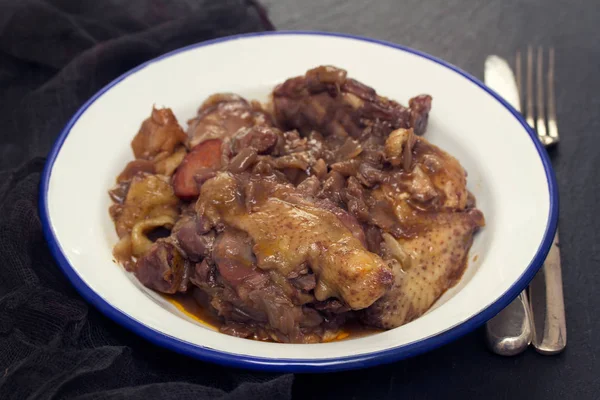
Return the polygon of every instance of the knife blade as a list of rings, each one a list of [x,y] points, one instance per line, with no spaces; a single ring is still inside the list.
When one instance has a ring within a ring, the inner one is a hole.
[[[516,299],[486,324],[486,340],[489,348],[495,353],[506,356],[516,355],[527,349],[532,339],[531,310],[526,291],[523,291]],[[484,69],[484,77],[486,85],[496,92],[518,111],[521,112],[519,91],[517,86],[517,82],[510,66],[507,61],[497,55],[491,55],[486,58]]]
[[[484,69],[484,76],[485,84],[501,96],[512,106],[521,113],[520,98],[516,78],[508,62],[504,59],[496,55],[491,55],[486,58]]]

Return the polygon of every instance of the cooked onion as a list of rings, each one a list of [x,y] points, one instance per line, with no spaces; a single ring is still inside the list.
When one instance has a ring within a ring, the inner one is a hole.
[[[384,245],[388,251],[391,256],[399,262],[404,270],[410,269],[411,265],[411,257],[406,253],[398,242],[393,236],[388,233],[383,232],[382,235],[384,241]]]

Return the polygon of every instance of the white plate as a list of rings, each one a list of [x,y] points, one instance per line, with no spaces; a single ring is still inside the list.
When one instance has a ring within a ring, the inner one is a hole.
[[[61,134],[48,159],[41,186],[40,209],[46,238],[60,266],[83,297],[111,318],[151,341],[184,354],[227,365],[273,370],[302,371],[325,371],[364,367],[408,357],[442,345],[470,331],[495,315],[524,289],[544,260],[556,228],[558,209],[558,198],[554,175],[546,153],[518,113],[482,83],[448,63],[414,50],[390,43],[338,34],[299,32],[278,32],[228,37],[183,48],[146,63],[116,79],[90,99],[74,116]],[[110,202],[107,193],[119,172],[132,157],[130,142],[154,104],[171,107],[182,125],[194,115],[199,104],[211,93],[229,91],[263,101],[275,84],[321,64],[332,64],[348,70],[349,75],[376,89],[380,94],[406,103],[411,96],[423,93],[431,94],[434,100],[426,137],[458,158],[468,172],[468,187],[476,195],[479,207],[485,214],[487,225],[475,238],[466,273],[458,285],[446,293],[427,314],[410,323],[395,329],[362,338],[323,344],[283,344],[258,342],[220,334],[185,317],[159,297],[144,289],[112,260],[111,249],[118,239],[108,212]]]

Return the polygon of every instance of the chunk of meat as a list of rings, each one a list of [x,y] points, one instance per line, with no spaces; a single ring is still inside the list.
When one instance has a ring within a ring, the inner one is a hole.
[[[213,139],[201,143],[192,148],[180,164],[173,177],[173,185],[174,193],[180,198],[189,200],[198,196],[200,190],[199,185],[205,180],[213,176],[216,171],[222,166],[222,141],[218,139]]]
[[[195,264],[190,270],[190,282],[201,290],[194,290],[194,294],[201,294],[203,299],[202,304],[208,307],[208,302],[212,296],[219,292],[217,278],[216,266],[211,261],[209,264],[209,258],[205,258],[200,262]]]
[[[193,147],[205,141],[213,139],[224,140],[231,137],[242,128],[248,128],[257,125],[271,125],[270,116],[263,111],[257,109],[240,96],[233,94],[224,93],[211,96],[201,106],[196,117],[188,122],[189,147]]]
[[[188,259],[193,262],[199,262],[204,258],[211,255],[215,239],[215,232],[205,229],[201,220],[194,215],[187,215],[179,219],[173,228],[172,233],[177,243]]]
[[[347,77],[346,71],[330,66],[321,66],[310,70],[303,76],[292,78],[277,86],[273,92],[273,105],[275,116],[279,124],[287,129],[297,129],[304,135],[308,135],[312,130],[316,130],[327,136],[351,137],[358,138],[365,129],[375,123],[380,126],[382,134],[387,135],[391,130],[399,128],[416,128],[415,133],[422,134],[426,129],[427,117],[431,107],[431,96],[422,95],[410,100],[408,108],[379,95],[371,88],[353,79]]]
[[[117,183],[120,183],[130,181],[133,177],[139,173],[143,172],[151,174],[155,174],[155,167],[152,161],[141,159],[137,159],[139,160],[134,160],[128,163],[124,169],[117,178]]]
[[[228,284],[235,287],[251,275],[254,274],[256,260],[252,251],[252,241],[244,232],[230,229],[226,229],[217,239],[212,254],[212,258],[217,266],[221,276],[226,280]]]
[[[466,207],[468,199],[468,192],[466,188],[466,179],[467,175],[463,167],[456,158],[432,144],[424,138],[418,138],[413,147],[413,162],[421,167],[424,173],[428,175],[433,185],[442,196],[441,207],[448,209],[461,210]]]
[[[341,221],[336,215],[309,202],[291,203],[281,199],[286,193],[293,192],[294,188],[277,186],[270,197],[253,207],[253,212],[249,213],[239,195],[240,191],[232,175],[220,172],[216,177],[205,183],[197,204],[198,213],[211,219],[214,224],[223,223],[247,233],[254,243],[253,248],[258,267],[266,271],[275,270],[285,277],[302,264],[308,263],[317,278],[317,286],[314,291],[316,299],[323,300],[332,297],[340,298],[353,309],[359,309],[367,307],[384,294],[391,280],[391,272],[377,255],[367,251],[363,245]]]
[[[367,246],[365,234],[361,226],[354,216],[349,213],[345,210],[335,205],[334,203],[327,199],[317,200],[314,203],[316,206],[330,212],[336,216],[339,220],[352,234],[355,238],[359,240],[362,245],[366,248]]]
[[[386,141],[386,153],[389,160],[393,162],[400,156],[404,165],[411,165],[410,169],[403,167],[403,171],[393,174],[387,182],[409,193],[412,199],[424,206],[428,202],[428,208],[441,209],[462,210],[467,206],[468,198],[468,192],[466,186],[466,172],[455,158],[423,138],[413,136],[414,143],[409,147],[410,135],[395,135],[396,131]],[[406,161],[407,149],[411,149],[410,162]]]
[[[411,150],[410,169],[405,169],[403,165],[411,136],[410,131],[396,131],[397,135],[392,134],[385,143],[386,157],[390,160],[398,158],[398,167],[378,169],[365,161],[361,164],[356,177],[349,176],[342,197],[348,211],[361,222],[374,225],[397,238],[416,236],[431,224],[431,220],[422,218],[420,211],[436,212],[464,210],[467,206],[469,197],[466,185],[466,173],[456,159],[421,137],[412,136],[413,144]]]
[[[321,187],[321,183],[316,176],[311,176],[300,183],[297,187],[297,189],[300,194],[309,198],[316,196]]]
[[[315,341],[315,336],[321,332],[320,324],[324,321],[319,313],[310,308],[302,307],[305,303],[314,300],[312,296],[302,293],[302,288],[309,290],[310,284],[306,279],[298,278],[295,285],[275,271],[267,272],[257,267],[257,262],[252,250],[252,240],[245,232],[227,227],[216,239],[209,262],[205,259],[195,266],[191,279],[192,283],[202,289],[209,298],[209,303],[224,320],[222,332],[234,335],[242,334],[239,327],[244,325],[243,336],[261,337],[266,336],[280,341],[297,343]],[[217,267],[211,268],[212,262]]]
[[[119,237],[130,234],[134,225],[143,220],[166,216],[174,220],[177,218],[179,211],[178,207],[179,203],[179,199],[175,196],[173,190],[166,177],[151,174],[139,173],[132,178],[124,203],[113,205],[112,214]]]
[[[345,180],[342,174],[336,171],[331,171],[327,176],[323,183],[321,191],[318,196],[321,198],[325,198],[329,199],[337,204],[341,203],[342,199],[342,190],[345,185]]]
[[[152,245],[151,249],[148,252],[138,259],[134,272],[139,281],[144,285],[159,292],[171,294],[178,292],[183,292],[187,291],[189,280],[189,263],[172,243],[166,240],[161,239]]]
[[[358,167],[358,172],[356,176],[363,185],[367,187],[372,187],[380,183],[385,181],[386,177],[386,173],[380,169],[373,165],[368,162],[364,162]]]
[[[420,95],[410,99],[409,103],[409,107],[411,111],[411,125],[413,128],[416,135],[421,135],[425,132],[428,120],[429,114],[432,104],[432,100],[431,96],[427,95]]]
[[[367,324],[386,329],[391,329],[412,321],[426,312],[443,293],[460,279],[465,268],[467,255],[472,242],[474,233],[483,225],[483,217],[479,210],[470,210],[465,212],[448,212],[429,215],[431,229],[415,238],[397,239],[397,243],[409,261],[400,256],[395,258],[395,262],[391,263],[395,277],[393,286],[385,295],[362,313],[361,317]]]
[[[276,128],[263,125],[259,125],[248,128],[243,128],[237,131],[231,142],[232,154],[238,154],[243,149],[252,148],[259,154],[265,153],[272,149],[282,137],[282,132]]]
[[[300,136],[297,131],[288,131],[277,137],[277,142],[271,151],[270,155],[259,156],[258,160],[267,163],[275,169],[279,170],[286,174],[291,182],[299,183],[303,179],[313,174],[322,176],[326,173],[327,169],[323,162],[322,158],[324,149],[322,141],[316,135],[310,135],[308,138]]]
[[[366,195],[365,190],[357,179],[351,176],[347,181],[346,188],[341,192],[341,196],[345,202],[348,210],[358,221],[365,222],[370,221],[369,208],[366,202]]]
[[[187,136],[178,123],[172,111],[168,108],[158,109],[153,106],[151,116],[143,122],[139,131],[132,141],[131,145],[136,159],[142,159],[153,160],[159,155],[170,155],[178,145],[184,144],[187,140]]]

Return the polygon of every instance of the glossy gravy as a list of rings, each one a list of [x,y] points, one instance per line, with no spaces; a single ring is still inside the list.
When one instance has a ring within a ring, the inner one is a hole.
[[[174,295],[161,295],[168,301],[176,307],[181,312],[188,317],[201,324],[218,332],[222,323],[218,317],[205,307],[200,305],[191,294],[176,294]],[[383,332],[383,330],[362,325],[357,321],[348,321],[342,328],[339,334],[334,339],[323,341],[326,342],[339,341],[344,340],[360,338],[374,333]]]

